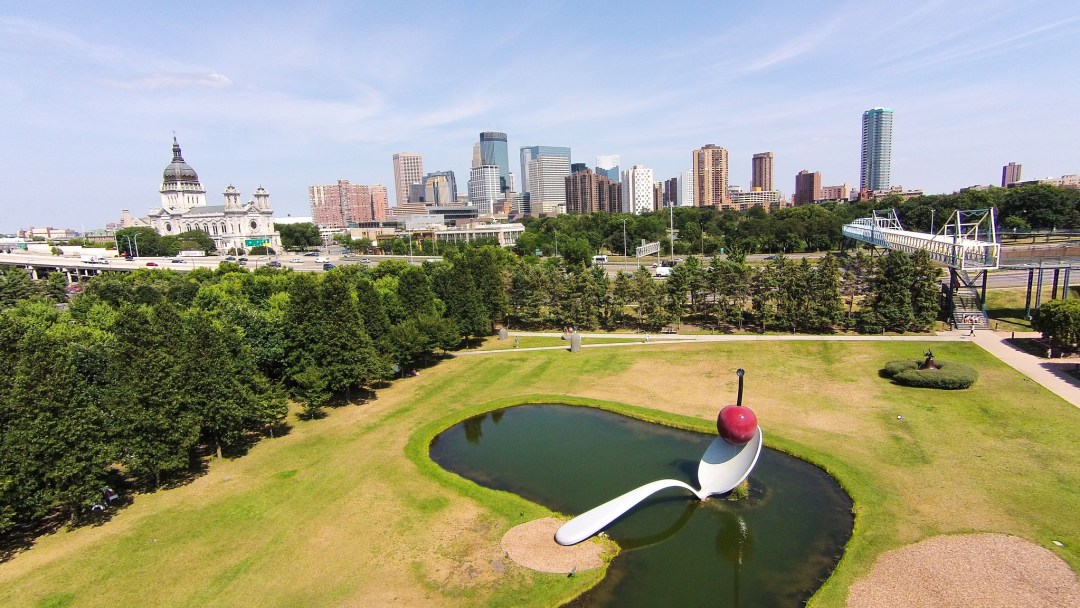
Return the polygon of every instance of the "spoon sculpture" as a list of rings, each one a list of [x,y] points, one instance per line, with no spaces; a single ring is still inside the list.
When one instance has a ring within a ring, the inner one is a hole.
[[[628,492],[575,517],[559,528],[554,539],[561,545],[573,545],[588,539],[626,513],[650,495],[668,488],[681,488],[689,491],[702,501],[712,495],[729,492],[747,478],[758,460],[763,442],[763,435],[754,418],[752,436],[740,445],[731,442],[731,437],[720,436],[712,441],[699,463],[697,476],[701,489],[697,490],[682,481],[667,479],[651,482]],[[738,372],[739,381],[738,408],[746,409],[741,407],[742,395],[743,369]],[[724,422],[718,422],[718,426],[724,431]],[[722,412],[721,421],[726,416]]]

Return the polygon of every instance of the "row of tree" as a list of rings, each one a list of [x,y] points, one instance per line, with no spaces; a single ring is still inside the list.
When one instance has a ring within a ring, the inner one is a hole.
[[[605,213],[577,214],[525,219],[526,233],[517,239],[515,250],[523,256],[539,250],[545,255],[558,255],[571,263],[585,263],[598,252],[633,255],[636,246],[644,242],[660,242],[663,253],[671,253],[670,227],[673,222],[675,232],[674,253],[680,255],[696,254],[703,257],[733,250],[749,253],[784,253],[845,250],[852,244],[840,234],[842,225],[875,212],[895,209],[906,229],[925,232],[937,231],[956,209],[997,208],[999,227],[1005,231],[1080,229],[1080,190],[1038,184],[1014,188],[992,188],[946,195],[919,196],[905,200],[895,193],[874,201],[858,203],[828,203],[787,208],[770,213],[759,207],[744,211],[689,207],[638,215]]]
[[[843,327],[871,333],[928,330],[940,313],[940,271],[925,252],[912,256],[896,251],[872,259],[859,252],[849,256],[825,256],[815,265],[805,258],[797,262],[781,255],[762,266],[748,266],[743,255],[717,256],[707,261],[694,256],[675,266],[666,281],[657,281],[644,266],[629,274],[620,273],[610,280],[601,267],[565,269],[556,262],[527,257],[510,269],[509,299],[505,317],[510,325],[541,328],[562,327],[653,330],[687,321],[721,331],[740,330],[749,324],[758,331],[831,332]]]

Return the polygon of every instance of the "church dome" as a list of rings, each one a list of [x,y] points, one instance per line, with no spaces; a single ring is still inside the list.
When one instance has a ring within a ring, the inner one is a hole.
[[[171,182],[198,183],[199,179],[197,174],[184,160],[181,153],[181,149],[175,137],[172,148],[173,154],[172,162],[165,169],[163,173],[163,181],[167,183]]]

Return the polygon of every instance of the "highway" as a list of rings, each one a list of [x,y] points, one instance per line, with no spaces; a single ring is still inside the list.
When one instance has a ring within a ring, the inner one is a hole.
[[[106,258],[107,263],[83,262],[79,256],[62,256],[14,251],[10,254],[0,252],[0,265],[53,267],[98,270],[121,270],[128,271],[141,268],[158,269],[169,269],[184,272],[199,268],[216,269],[221,262],[226,261],[224,256],[188,257],[179,258],[161,257],[140,257],[131,261],[120,258]],[[427,260],[441,261],[441,257],[434,256],[360,255],[343,256],[337,253],[328,253],[324,250],[317,255],[291,254],[271,256],[236,256],[248,258],[242,265],[251,270],[266,266],[273,261],[279,262],[283,268],[291,268],[298,271],[322,271],[323,263],[315,260],[327,257],[333,265],[361,264],[363,259],[368,259],[372,265],[388,259],[398,259],[419,264]]]

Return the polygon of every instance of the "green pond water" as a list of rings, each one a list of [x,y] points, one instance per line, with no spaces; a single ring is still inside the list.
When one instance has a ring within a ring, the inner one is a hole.
[[[853,530],[852,500],[827,473],[811,464],[766,448],[750,477],[750,498],[735,502],[717,496],[701,502],[684,491],[666,490],[648,499],[605,531],[623,548],[598,586],[572,602],[571,606],[644,606],[786,607],[803,605],[834,569]],[[505,409],[469,419],[439,434],[431,444],[430,455],[440,466],[486,487],[508,491],[568,515],[576,515],[647,482],[668,477],[696,486],[697,463],[714,436],[678,430],[590,408],[555,405],[530,405]],[[767,446],[768,422],[762,422]]]

